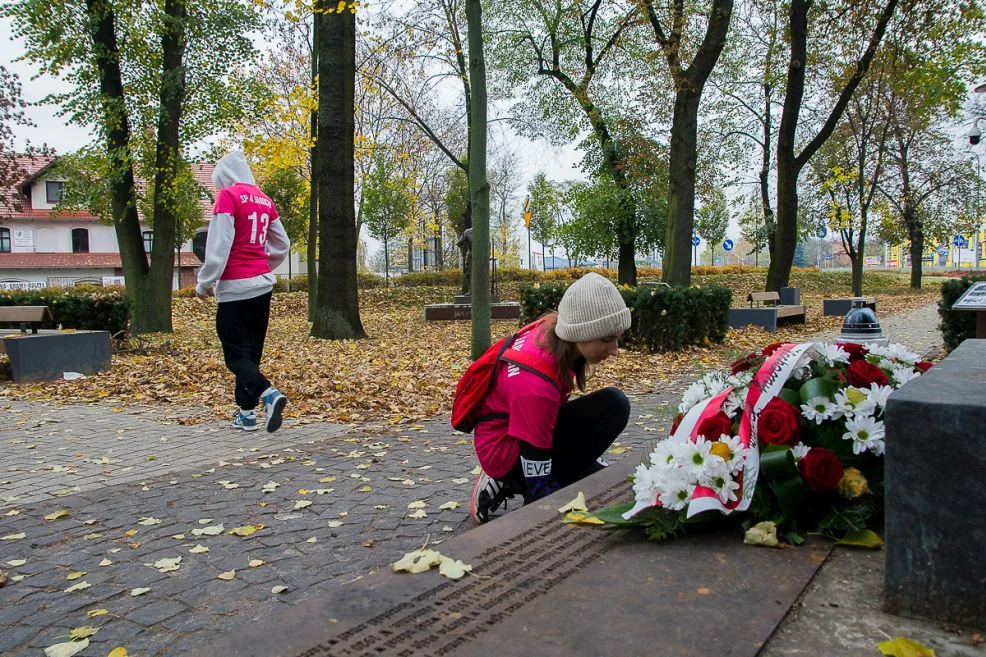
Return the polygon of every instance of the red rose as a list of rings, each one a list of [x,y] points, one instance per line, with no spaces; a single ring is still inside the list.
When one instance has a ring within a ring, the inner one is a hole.
[[[797,443],[800,430],[798,425],[799,411],[791,404],[776,396],[769,401],[761,411],[757,425],[757,433],[761,441],[769,444],[792,445]]]
[[[670,430],[670,434],[673,435],[677,431],[678,427],[683,419],[684,415],[680,413],[674,417],[672,425]]]
[[[735,360],[731,365],[731,371],[733,375],[735,375],[751,368],[754,361],[758,356],[757,354],[752,352],[745,357]]]
[[[800,472],[809,487],[816,493],[822,493],[836,489],[843,475],[843,467],[837,456],[830,450],[819,447],[811,448],[799,465]]]
[[[849,361],[852,362],[859,360],[864,359],[869,349],[863,345],[856,343],[836,343],[836,346],[841,348],[849,354]]]
[[[779,342],[773,343],[765,347],[762,351],[762,356],[769,356],[782,347],[784,343]]]
[[[915,369],[923,373],[928,371],[932,366],[933,364],[929,361],[922,360],[915,363]]]
[[[889,380],[885,373],[880,368],[864,359],[849,362],[847,373],[848,383],[852,386],[860,388],[869,388],[873,382],[881,386],[885,386],[889,385]]]
[[[732,437],[732,420],[723,412],[721,411],[699,423],[697,431],[697,435],[703,435],[707,440],[712,441],[718,440],[723,433]]]

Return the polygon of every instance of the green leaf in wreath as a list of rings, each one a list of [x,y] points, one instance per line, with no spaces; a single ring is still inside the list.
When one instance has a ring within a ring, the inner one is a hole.
[[[811,399],[816,397],[820,397],[829,399],[833,398],[835,387],[831,382],[821,378],[813,378],[805,382],[799,390],[800,402],[806,402]]]
[[[593,516],[609,524],[625,527],[639,526],[645,524],[644,521],[633,518],[627,520],[623,518],[623,513],[627,512],[634,506],[634,502],[629,502],[606,507],[592,512]]]
[[[867,529],[860,530],[862,531],[851,532],[838,541],[837,545],[865,548],[868,549],[880,549],[883,544],[882,539],[874,531]]]

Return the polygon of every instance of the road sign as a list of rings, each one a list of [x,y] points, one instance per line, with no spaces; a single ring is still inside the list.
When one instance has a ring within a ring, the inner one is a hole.
[[[726,239],[723,243],[723,249],[726,251],[730,251],[734,248],[734,244],[732,240],[728,239]]]
[[[960,248],[964,248],[968,246],[968,242],[964,236],[960,235],[955,235],[952,242],[954,246]]]
[[[819,239],[824,239],[827,235],[827,228],[824,226],[822,226],[817,230],[816,235]]]
[[[831,255],[827,255],[823,258],[828,261],[829,261],[833,259],[833,256]]]
[[[529,229],[530,227],[531,217],[531,213],[530,211],[526,211],[523,216],[525,225],[525,227]]]
[[[691,242],[694,247],[696,247],[700,244],[701,240],[698,236],[693,236]]]

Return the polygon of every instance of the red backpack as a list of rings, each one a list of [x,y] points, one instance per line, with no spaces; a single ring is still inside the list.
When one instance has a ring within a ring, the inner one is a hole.
[[[541,324],[539,320],[521,328],[517,333],[502,339],[493,345],[468,367],[458,382],[453,401],[451,424],[457,431],[472,432],[476,425],[485,420],[507,417],[503,414],[492,414],[478,415],[483,403],[492,388],[499,364],[505,362],[516,365],[540,376],[560,388],[557,364],[527,352],[516,350],[507,351],[517,338],[529,332]]]

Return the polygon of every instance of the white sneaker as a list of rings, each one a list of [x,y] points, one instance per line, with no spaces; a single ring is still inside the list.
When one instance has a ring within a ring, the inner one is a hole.
[[[514,494],[512,489],[508,482],[498,480],[491,477],[481,470],[474,487],[470,500],[470,515],[477,525],[482,524],[492,519],[494,513],[502,506],[506,509],[506,500],[512,498]]]

